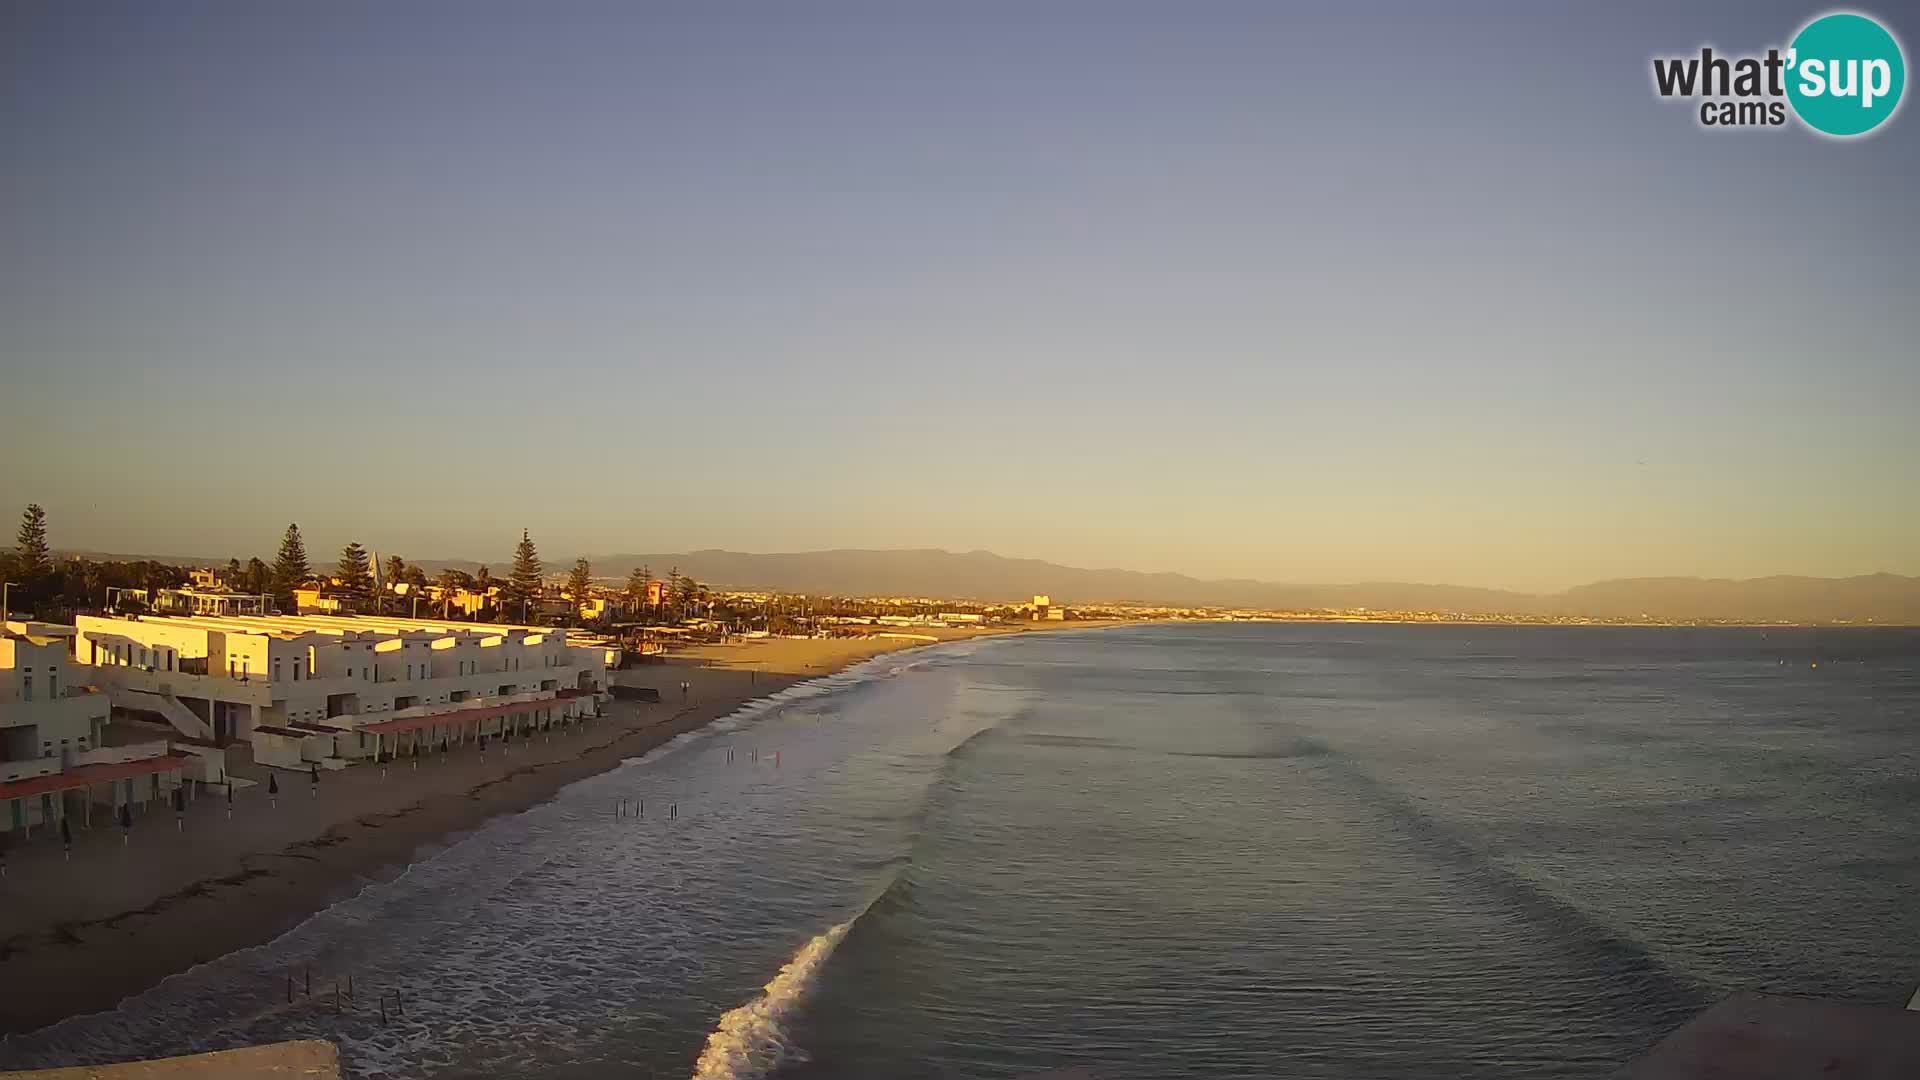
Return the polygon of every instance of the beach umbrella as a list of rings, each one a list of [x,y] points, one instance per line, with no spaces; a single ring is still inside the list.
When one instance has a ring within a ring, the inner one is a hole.
[[[185,806],[185,795],[183,787],[176,786],[173,790],[173,805],[176,815],[176,832],[183,831],[183,818]]]
[[[277,806],[277,795],[278,791],[277,774],[269,773],[269,780],[268,791],[270,798],[270,805]]]
[[[229,778],[226,787],[227,817],[231,819],[233,811],[234,797],[234,786]]]
[[[120,824],[123,830],[123,847],[129,843],[132,820],[130,803],[123,803],[120,809]]]
[[[72,842],[72,834],[69,820],[63,817],[61,821],[61,832],[64,852],[67,860],[70,861]]]
[[[417,736],[412,745],[411,762],[411,767],[417,771],[418,762],[420,755],[420,745]]]
[[[313,763],[310,768],[310,772],[312,785],[311,791],[313,795],[317,796],[317,790],[319,783],[319,775],[317,763]]]

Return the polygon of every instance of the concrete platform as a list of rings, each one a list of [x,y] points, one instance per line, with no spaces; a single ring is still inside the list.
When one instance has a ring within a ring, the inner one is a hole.
[[[329,1041],[304,1040],[178,1057],[95,1066],[66,1067],[47,1070],[0,1072],[0,1080],[180,1080],[295,1080],[340,1080],[337,1050]]]
[[[1915,1080],[1920,1077],[1920,1012],[1891,1007],[1878,1007],[1742,993],[1715,1005],[1678,1030],[1621,1074],[1622,1080]]]

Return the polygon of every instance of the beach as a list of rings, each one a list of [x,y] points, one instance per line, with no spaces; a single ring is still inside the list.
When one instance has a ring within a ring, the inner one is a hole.
[[[278,794],[269,796],[266,769],[235,761],[234,773],[260,782],[238,791],[230,808],[221,788],[205,788],[178,819],[170,806],[154,803],[125,832],[96,815],[92,829],[76,829],[70,860],[58,835],[41,832],[7,850],[0,894],[0,1032],[26,1032],[72,1015],[104,1010],[175,973],[242,948],[270,941],[311,914],[403,870],[418,855],[492,818],[538,805],[563,788],[727,714],[746,702],[884,653],[929,644],[926,635],[946,640],[1027,630],[1078,628],[1089,624],[1071,623],[1000,629],[914,631],[915,636],[815,639],[773,638],[691,647],[613,675],[616,685],[656,688],[660,703],[614,700],[583,730],[479,750],[474,745],[383,768],[369,763],[322,774],[317,785],[301,774],[277,771]]]

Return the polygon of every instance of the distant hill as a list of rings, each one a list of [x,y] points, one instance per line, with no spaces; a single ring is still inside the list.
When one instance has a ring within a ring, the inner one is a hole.
[[[1785,576],[1750,579],[1650,578],[1611,580],[1577,587],[1557,596],[1560,612],[1613,617],[1699,618],[1703,617],[1759,621],[1815,622],[1841,620],[1920,624],[1920,578],[1882,573],[1841,579]]]
[[[688,552],[590,556],[596,576],[604,581],[623,579],[634,566],[647,565],[661,578],[674,568],[707,584],[728,588],[840,595],[922,596],[1004,602],[1046,593],[1067,604],[1124,603],[1307,610],[1322,609],[1428,610],[1477,614],[1566,615],[1593,617],[1808,622],[1853,621],[1920,626],[1920,578],[1883,573],[1847,578],[1780,576],[1742,580],[1675,577],[1608,580],[1552,594],[1412,583],[1287,584],[1244,579],[1203,579],[1181,574],[1080,568],[977,551],[847,549],[761,554],[708,549]],[[449,566],[473,570],[473,560],[422,560],[417,563],[431,575]],[[187,565],[224,565],[226,559],[161,559]],[[548,571],[558,575],[572,560],[548,559]],[[502,559],[488,565],[503,577],[509,563]],[[86,551],[89,557],[130,559]]]
[[[956,553],[933,549],[903,550],[843,549],[802,553],[754,554],[717,550],[674,553],[604,555],[590,558],[598,575],[624,576],[635,565],[649,565],[658,577],[674,567],[705,582],[731,587],[846,595],[903,595],[1007,601],[1046,593],[1076,603],[1115,602],[1203,606],[1366,606],[1389,597],[1459,610],[1510,610],[1512,604],[1536,599],[1517,593],[1446,586],[1399,585],[1284,585],[1248,580],[1205,580],[1179,574],[1068,567],[1039,560],[1009,558],[982,551]]]
[[[1243,579],[1207,580],[1180,574],[1068,567],[1039,560],[1007,558],[984,551],[846,549],[795,553],[755,554],[711,549],[681,553],[615,554],[591,557],[597,577],[624,577],[633,566],[648,565],[658,577],[675,567],[703,582],[727,587],[845,595],[911,595],[1003,601],[1044,593],[1068,603],[1126,602],[1167,605],[1307,609],[1439,610],[1481,614],[1560,614],[1602,617],[1719,618],[1740,620],[1817,622],[1843,620],[1920,624],[1920,578],[1881,574],[1842,579],[1779,577],[1744,580],[1681,578],[1622,579],[1586,585],[1558,594],[1536,594],[1471,587],[1387,582],[1340,584],[1286,584]]]

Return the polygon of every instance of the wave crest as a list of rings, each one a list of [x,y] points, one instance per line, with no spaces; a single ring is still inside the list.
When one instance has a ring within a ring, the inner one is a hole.
[[[693,1080],[739,1080],[766,1075],[787,1056],[790,1046],[784,1026],[816,982],[820,969],[854,923],[850,918],[808,941],[766,986],[759,997],[722,1015],[710,1034],[692,1073]]]

